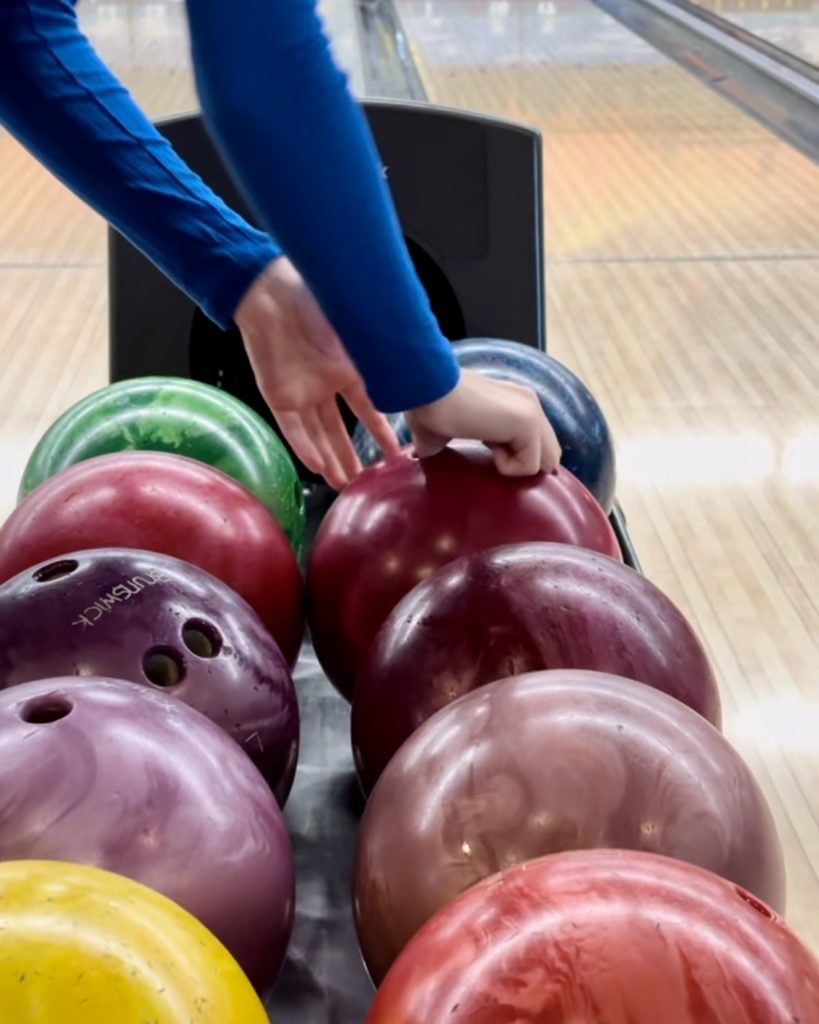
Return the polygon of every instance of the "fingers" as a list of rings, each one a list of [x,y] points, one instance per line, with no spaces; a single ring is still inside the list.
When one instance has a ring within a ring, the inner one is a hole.
[[[337,403],[334,401],[322,407],[318,415],[324,428],[326,437],[337,461],[344,475],[344,483],[348,482],[362,470],[361,462],[354,448]]]
[[[348,476],[337,450],[338,440],[333,426],[328,426],[324,419],[325,411],[317,408],[311,408],[302,413],[303,422],[322,458],[323,464],[322,474],[329,485],[338,490],[342,489],[348,481]],[[342,432],[346,435],[342,423]]]
[[[543,435],[541,447],[541,468],[543,472],[552,473],[556,471],[560,463],[562,456],[562,451],[560,443],[550,422],[544,417]]]
[[[489,445],[495,465],[501,475],[522,477],[535,475],[542,470],[542,448],[539,437],[536,435],[525,440],[522,446],[516,449],[511,445]]]
[[[370,433],[385,457],[389,457],[398,453],[400,449],[399,442],[386,416],[376,410],[362,384],[348,389],[342,394],[348,406]]]
[[[327,435],[327,431],[315,410],[310,410],[306,413],[286,412],[276,413],[276,419],[282,433],[289,443],[296,455],[308,470],[324,477],[329,485],[340,490],[347,481],[347,477]]]
[[[529,476],[540,472],[551,473],[556,471],[562,454],[559,442],[549,421],[542,415],[533,422],[526,420],[519,433],[512,441],[503,445],[489,444],[496,467],[502,475],[514,476]]]
[[[300,414],[293,412],[276,412],[275,418],[282,433],[290,445],[298,459],[313,473],[323,475],[325,466],[324,460],[317,447],[304,425]]]
[[[289,412],[277,414],[277,422],[295,453],[308,469],[324,477],[329,485],[340,490],[361,471],[362,466],[353,446],[339,410],[334,401],[320,407],[313,407],[299,413]]]

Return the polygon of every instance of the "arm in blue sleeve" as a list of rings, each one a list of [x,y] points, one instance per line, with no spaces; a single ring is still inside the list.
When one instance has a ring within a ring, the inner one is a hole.
[[[311,287],[357,365],[376,405],[384,411],[405,410],[434,400],[449,392],[458,381],[458,364],[435,319],[409,257],[366,118],[349,91],[346,77],[335,63],[314,0],[187,0],[195,71],[205,119],[237,181],[263,224],[279,241]]]
[[[0,5],[0,122],[63,182],[117,228],[222,327],[229,327],[241,298],[264,267],[280,253],[265,233],[255,230],[229,208],[181,161],[101,60],[79,28],[72,0],[1,0]]]

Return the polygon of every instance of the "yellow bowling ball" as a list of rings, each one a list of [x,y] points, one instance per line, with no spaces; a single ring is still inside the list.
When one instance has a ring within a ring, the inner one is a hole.
[[[4,1024],[252,1024],[267,1024],[268,1018],[251,985],[229,953],[198,921],[165,897],[133,881],[101,869],[60,862],[18,861],[0,863],[0,1021]]]

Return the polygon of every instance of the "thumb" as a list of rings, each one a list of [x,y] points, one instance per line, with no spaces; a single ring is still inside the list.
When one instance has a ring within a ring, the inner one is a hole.
[[[411,424],[415,452],[418,458],[424,458],[433,456],[443,450],[446,446],[451,438],[437,434],[422,427]]]

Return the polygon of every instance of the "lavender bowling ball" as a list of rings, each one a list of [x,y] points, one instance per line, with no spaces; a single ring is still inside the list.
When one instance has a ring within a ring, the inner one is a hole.
[[[299,710],[290,670],[277,645],[253,609],[229,587],[198,567],[166,555],[130,549],[99,549],[72,554],[34,566],[0,586],[0,689],[34,680],[62,676],[102,676],[162,687],[212,720],[238,742],[265,777],[283,807],[295,775],[299,738]]]
[[[235,744],[205,717],[165,693],[131,683],[91,677],[41,680],[0,692],[0,860],[59,860],[94,865],[127,876],[163,893],[198,918],[228,948],[260,991],[266,990],[276,978],[285,955],[292,927],[295,865],[282,813],[265,780]]]

